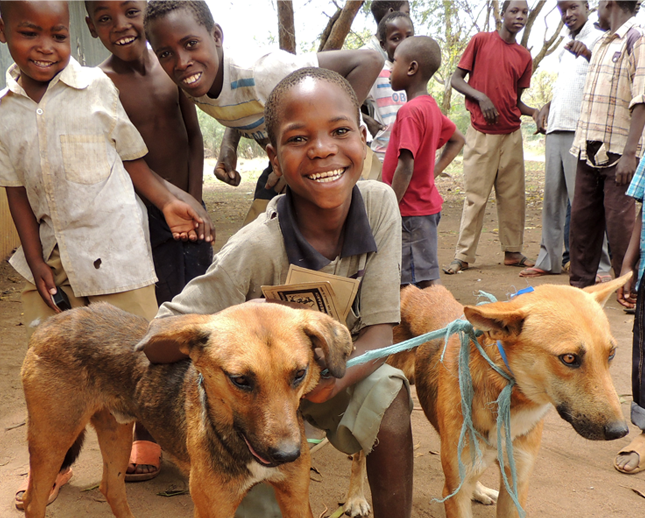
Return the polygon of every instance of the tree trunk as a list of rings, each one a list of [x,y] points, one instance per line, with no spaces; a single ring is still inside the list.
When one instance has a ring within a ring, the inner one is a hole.
[[[343,8],[338,10],[334,16],[330,20],[321,40],[319,51],[334,50],[341,49],[348,34],[351,28],[352,23],[359,10],[364,2],[363,0],[347,0]],[[324,38],[326,32],[328,36]]]
[[[278,0],[277,4],[279,39],[280,48],[291,53],[296,54],[296,44],[295,31],[294,14],[292,0]]]

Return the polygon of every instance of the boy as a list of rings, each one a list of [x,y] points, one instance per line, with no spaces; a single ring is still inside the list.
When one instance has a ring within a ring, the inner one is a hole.
[[[266,148],[276,174],[286,179],[287,193],[272,200],[264,214],[234,235],[216,256],[208,272],[190,282],[181,294],[160,308],[158,318],[187,313],[214,313],[234,304],[262,297],[261,285],[283,285],[290,264],[361,280],[361,284],[346,324],[355,339],[355,355],[392,343],[392,327],[399,319],[400,218],[392,190],[378,181],[359,181],[366,151],[364,130],[359,128],[359,103],[349,83],[338,74],[321,68],[305,68],[293,73],[278,84],[266,103],[267,130],[271,142]],[[367,454],[367,465],[375,518],[410,517],[412,492],[412,440],[409,414],[411,409],[407,381],[401,372],[378,361],[350,368],[342,379],[324,378],[303,402],[302,411],[308,422],[326,431],[329,439],[341,451],[350,454],[363,449]],[[181,358],[179,351],[162,347],[145,351],[151,361],[175,361]],[[281,516],[250,511],[247,516]]]
[[[570,285],[582,288],[594,284],[600,258],[604,233],[606,229],[614,274],[620,272],[635,221],[635,200],[625,193],[642,153],[642,134],[645,123],[645,49],[643,33],[634,16],[638,3],[629,1],[601,1],[598,6],[598,19],[601,27],[609,29],[594,47],[585,84],[580,117],[571,151],[578,159],[574,198],[571,215],[570,244],[571,267]]]
[[[410,6],[407,0],[402,1],[398,0],[394,1],[384,0],[371,1],[370,10],[377,25],[377,34],[371,36],[369,41],[361,48],[364,49],[369,49],[378,51],[384,59],[388,59],[387,51],[382,45],[378,32],[378,27],[385,16],[394,12],[402,12],[408,15],[410,14]]]
[[[414,36],[414,29],[412,21],[408,15],[400,11],[394,11],[383,18],[379,24],[377,34],[381,45],[387,54],[387,59],[366,100],[366,104],[370,106],[373,117],[363,115],[364,120],[370,132],[374,137],[370,146],[381,162],[383,162],[390,137],[391,129],[398,111],[406,102],[405,91],[396,91],[391,87],[390,79],[394,57],[394,53],[398,45],[407,38]]]
[[[642,208],[635,223],[629,244],[624,259],[620,276],[633,271],[633,277],[622,287],[617,292],[618,302],[630,310],[635,310],[633,333],[632,376],[632,390],[633,400],[631,406],[631,420],[641,431],[628,446],[620,450],[614,461],[615,468],[622,473],[635,474],[645,470],[645,379],[644,375],[645,353],[645,283],[643,279],[645,271],[645,240],[643,220],[644,214]],[[626,193],[642,204],[645,198],[645,161],[641,161]]]
[[[504,266],[535,266],[522,253],[525,213],[524,165],[520,115],[536,116],[538,111],[527,106],[521,101],[522,92],[531,85],[532,59],[529,51],[516,42],[516,35],[525,27],[529,9],[526,1],[504,1],[502,9],[502,25],[499,31],[476,34],[468,45],[451,80],[452,87],[466,96],[466,106],[471,115],[471,125],[467,130],[464,152],[464,186],[466,194],[455,258],[444,272],[450,275],[466,269],[474,262],[487,202],[493,185],[496,193],[500,240],[504,254]],[[467,74],[470,81],[464,81]]]
[[[194,106],[164,72],[153,52],[147,48],[143,24],[146,2],[85,1],[88,16],[86,22],[93,37],[99,38],[112,55],[99,66],[118,87],[120,100],[128,116],[141,135],[149,151],[145,158],[147,165],[168,183],[202,203],[203,163],[203,142]],[[205,239],[196,242],[174,240],[160,211],[148,202],[147,207],[153,261],[158,280],[154,288],[158,305],[173,299],[192,278],[205,273],[212,260],[212,237],[207,229]],[[141,425],[136,423],[131,464],[126,475],[126,481],[150,480],[159,473],[160,448]],[[203,209],[200,214],[210,227],[208,215]]]
[[[0,41],[6,43],[15,63],[7,72],[7,88],[0,93],[0,124],[5,129],[0,136],[0,184],[6,187],[9,205],[22,245],[10,262],[28,282],[21,296],[28,337],[43,320],[61,311],[51,297],[62,290],[73,308],[101,300],[148,319],[153,317],[157,308],[153,285],[156,280],[144,227],[145,219],[132,185],[161,209],[174,236],[195,239],[195,220],[202,222],[190,207],[176,199],[151,173],[142,158],[147,148],[120,105],[116,88],[100,70],[83,68],[70,57],[69,16],[67,2],[4,2],[0,3]],[[64,465],[50,496],[50,502],[57,497],[59,488],[71,478],[71,469]],[[26,482],[16,496],[16,506],[21,508]]]
[[[589,9],[587,1],[558,1],[557,5],[563,22],[568,27],[570,39],[560,50],[558,76],[554,91],[553,99],[540,110],[536,122],[538,131],[546,134],[544,203],[542,217],[542,235],[540,249],[535,266],[520,271],[519,277],[536,277],[548,274],[560,274],[563,262],[562,251],[564,242],[567,254],[569,250],[568,235],[564,235],[566,227],[567,200],[572,203],[574,191],[577,161],[570,151],[575,135],[576,124],[579,119],[585,81],[592,49],[603,33],[588,19]],[[603,257],[598,273],[598,279],[607,279],[610,265],[605,243],[603,250]]]
[[[354,51],[342,50],[296,56],[284,51],[271,52],[249,65],[222,49],[223,33],[221,27],[215,23],[208,7],[204,1],[186,1],[153,1],[148,4],[144,24],[148,39],[164,70],[198,107],[227,127],[214,173],[217,178],[232,185],[238,185],[240,181],[239,173],[235,170],[237,158],[237,146],[242,135],[254,139],[265,149],[268,143],[263,116],[264,104],[273,87],[289,73],[302,67],[315,66],[331,69],[346,77],[355,90],[360,101],[364,100],[384,64],[377,52],[369,50]],[[274,189],[277,179],[268,166],[258,180],[254,197],[255,201],[247,217],[245,224],[264,211],[269,200],[283,188],[283,182]]]
[[[436,187],[434,179],[452,162],[464,145],[464,137],[456,128],[455,124],[442,114],[434,99],[427,92],[428,82],[441,65],[441,52],[437,43],[430,37],[419,36],[406,39],[396,48],[391,78],[393,90],[404,89],[409,102],[399,109],[387,150],[383,170],[383,181],[392,186],[397,198],[402,217],[402,257],[401,286],[414,284],[421,288],[440,283],[437,253],[438,237],[437,230],[443,201]],[[436,151],[445,144],[445,148],[435,164]]]

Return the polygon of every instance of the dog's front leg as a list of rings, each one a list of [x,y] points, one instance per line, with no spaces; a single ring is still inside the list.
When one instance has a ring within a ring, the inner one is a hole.
[[[353,455],[349,486],[347,495],[344,501],[344,510],[345,514],[353,518],[358,517],[368,516],[370,511],[370,506],[367,501],[364,494],[364,488],[366,477],[366,458],[364,453],[361,449],[359,452]]]
[[[193,461],[194,456],[191,461],[189,484],[191,498],[194,504],[194,518],[233,518],[246,492],[240,494],[238,490],[243,481],[233,478],[225,479],[206,465],[201,465]]]
[[[446,518],[472,518],[472,508],[471,497],[473,494],[478,480],[484,466],[478,466],[478,470],[474,472],[474,467],[466,462],[466,470],[465,479],[458,493],[444,501]],[[458,488],[461,483],[458,463],[457,440],[452,441],[442,441],[441,452],[441,460],[445,478],[445,483],[442,496],[445,498],[450,495]],[[466,447],[462,453],[462,460],[470,459],[470,449]]]
[[[302,445],[301,456],[295,461],[291,463],[282,465],[279,469],[282,476],[278,478],[266,480],[274,487],[277,501],[280,507],[283,518],[313,518],[313,514],[309,503],[310,463],[309,448],[306,443]]]

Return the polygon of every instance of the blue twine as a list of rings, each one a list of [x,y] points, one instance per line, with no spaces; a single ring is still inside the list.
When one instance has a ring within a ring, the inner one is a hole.
[[[516,383],[506,357],[503,347],[498,340],[498,346],[505,364],[511,373],[510,375],[497,366],[488,356],[476,338],[483,333],[474,329],[471,323],[461,318],[455,320],[442,329],[423,334],[419,336],[384,348],[368,351],[362,355],[351,359],[346,363],[348,367],[383,358],[396,353],[411,349],[431,340],[444,337],[444,347],[440,358],[443,363],[449,337],[458,333],[461,343],[458,366],[463,422],[458,444],[458,463],[460,478],[460,484],[451,494],[441,499],[433,499],[441,504],[461,491],[465,478],[465,467],[462,460],[462,454],[467,436],[471,446],[471,460],[473,464],[482,457],[479,440],[489,444],[487,439],[475,430],[472,420],[472,402],[474,395],[474,389],[469,367],[470,343],[474,343],[481,356],[487,361],[491,368],[509,382],[496,399],[497,409],[497,442],[498,460],[504,485],[518,511],[520,518],[524,518],[526,514],[519,501],[517,486],[517,473],[514,457],[510,426],[510,407],[512,390]],[[479,296],[489,299],[477,305],[498,301],[492,294],[480,291]],[[508,466],[511,473],[512,488],[507,476],[505,468],[504,449],[508,460]],[[534,291],[531,286],[513,293],[510,298]],[[326,376],[327,369],[321,375]]]

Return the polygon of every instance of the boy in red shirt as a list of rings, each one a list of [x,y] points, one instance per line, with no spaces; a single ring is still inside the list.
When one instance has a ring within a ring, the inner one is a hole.
[[[464,185],[466,194],[455,258],[445,272],[451,274],[467,269],[474,260],[483,224],[486,206],[491,190],[495,187],[498,214],[499,236],[504,256],[504,265],[510,266],[531,267],[535,264],[522,255],[525,211],[524,163],[520,125],[522,114],[537,118],[537,111],[521,102],[522,91],[530,86],[532,59],[529,51],[516,42],[516,35],[525,27],[529,10],[527,1],[505,1],[502,8],[502,26],[498,31],[479,33],[472,38],[451,79],[452,87],[466,96],[466,107],[471,115],[471,125],[467,131],[464,152]]]
[[[434,180],[452,161],[464,145],[464,137],[456,128],[455,124],[442,114],[434,99],[427,92],[427,83],[441,65],[441,52],[437,43],[430,37],[419,36],[405,39],[395,50],[391,77],[392,90],[405,90],[408,102],[399,109],[392,131],[383,166],[383,181],[394,189],[402,216],[402,246],[401,285],[414,284],[421,288],[440,283],[437,253],[437,230],[443,200],[436,187]],[[439,158],[435,163],[436,150],[446,145]]]

